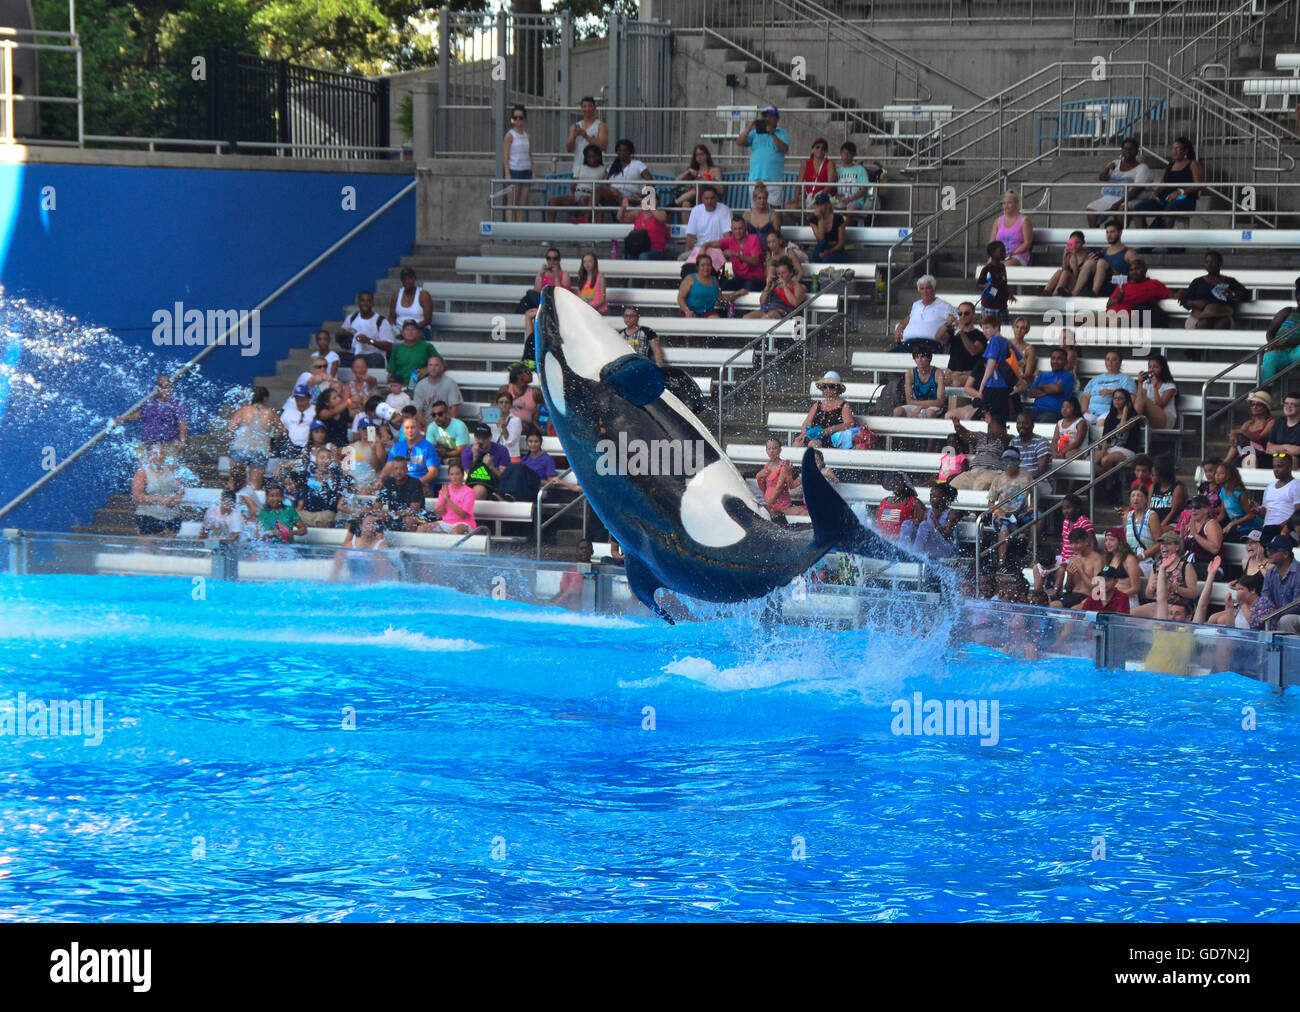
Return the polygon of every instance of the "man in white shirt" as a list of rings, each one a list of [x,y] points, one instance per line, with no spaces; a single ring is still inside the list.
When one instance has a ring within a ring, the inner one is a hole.
[[[373,310],[373,291],[360,291],[357,297],[358,311],[346,317],[336,336],[339,346],[347,352],[342,363],[347,368],[356,356],[363,357],[372,368],[385,369],[388,354],[396,342],[397,337],[388,321]]]
[[[700,201],[691,211],[686,228],[687,234],[685,238],[686,250],[678,259],[683,260],[690,259],[690,264],[694,264],[693,252],[702,243],[721,239],[730,233],[732,212],[726,205],[720,202],[716,187],[706,184],[700,188]]]
[[[1273,454],[1272,467],[1275,479],[1264,488],[1262,498],[1264,513],[1263,542],[1267,545],[1279,532],[1283,525],[1287,524],[1300,506],[1300,480],[1295,479],[1292,474],[1293,462],[1290,454],[1283,452]]]
[[[936,279],[927,273],[917,280],[917,288],[920,298],[914,302],[908,314],[899,323],[894,334],[897,344],[893,351],[910,353],[915,347],[924,345],[937,352],[940,347],[937,336],[949,323],[956,324],[958,319],[957,312],[952,305],[936,297]]]
[[[294,446],[305,447],[308,441],[312,422],[315,421],[315,409],[311,402],[310,389],[304,384],[298,384],[293,391],[294,404],[282,410],[281,419]]]

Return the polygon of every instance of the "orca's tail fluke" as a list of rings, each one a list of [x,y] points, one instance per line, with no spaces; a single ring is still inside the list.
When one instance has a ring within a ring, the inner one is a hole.
[[[816,464],[813,448],[807,448],[802,460],[800,477],[806,506],[809,512],[814,534],[814,545],[825,551],[837,550],[884,560],[902,560],[905,554],[896,545],[861,523],[843,498],[827,481]]]

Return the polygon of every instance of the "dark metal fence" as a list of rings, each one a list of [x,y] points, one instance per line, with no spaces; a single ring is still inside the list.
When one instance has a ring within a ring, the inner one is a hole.
[[[293,64],[215,47],[208,54],[208,137],[225,142],[229,149],[312,157],[367,156],[384,157],[390,146],[389,82]]]

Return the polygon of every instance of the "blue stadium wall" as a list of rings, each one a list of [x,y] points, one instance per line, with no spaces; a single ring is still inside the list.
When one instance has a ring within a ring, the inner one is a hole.
[[[77,318],[79,323],[107,328],[125,343],[145,349],[161,369],[190,357],[199,349],[155,347],[153,313],[179,302],[187,309],[250,309],[409,183],[413,174],[319,172],[30,163],[0,164],[0,279],[10,311],[18,298]],[[247,357],[234,348],[221,348],[204,359],[206,377],[237,384],[271,373],[290,348],[303,346],[324,319],[336,319],[359,288],[369,288],[410,249],[415,237],[415,195],[413,191],[261,313],[261,353]],[[17,411],[5,371],[32,371],[21,351],[22,312],[10,312],[0,341],[0,429],[10,450],[0,474],[0,493],[5,503],[42,475],[43,447],[53,447],[55,460],[71,452],[93,432],[60,412]],[[111,466],[109,453],[75,463],[0,524],[53,531],[88,522],[110,492],[125,491],[120,466]],[[72,370],[56,387],[69,390],[87,409],[109,416],[121,411],[131,393],[107,383],[79,384]],[[355,188],[355,210],[344,208],[346,186]]]

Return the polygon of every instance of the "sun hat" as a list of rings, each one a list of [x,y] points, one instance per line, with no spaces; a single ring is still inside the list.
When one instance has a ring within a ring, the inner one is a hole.
[[[1272,405],[1272,397],[1270,392],[1266,390],[1255,390],[1247,399],[1248,402],[1258,402],[1271,409]]]
[[[830,369],[815,385],[819,386],[831,384],[837,386],[842,392],[845,388],[838,373]]]

